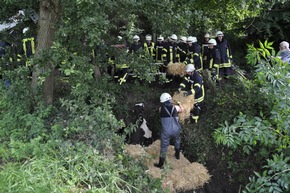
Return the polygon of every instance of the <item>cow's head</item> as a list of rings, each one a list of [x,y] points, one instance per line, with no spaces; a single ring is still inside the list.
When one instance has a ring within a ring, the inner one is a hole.
[[[136,103],[134,106],[134,110],[133,111],[134,115],[136,118],[137,119],[141,117],[143,117],[144,107],[144,103]]]

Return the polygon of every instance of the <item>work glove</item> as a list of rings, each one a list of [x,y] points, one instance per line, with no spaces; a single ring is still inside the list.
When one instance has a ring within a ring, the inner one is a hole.
[[[186,91],[184,94],[184,96],[195,95],[195,91],[193,90],[188,90],[190,91]]]

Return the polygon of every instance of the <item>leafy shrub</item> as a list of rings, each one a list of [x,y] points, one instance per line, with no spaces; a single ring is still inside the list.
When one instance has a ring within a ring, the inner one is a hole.
[[[236,117],[232,124],[226,122],[219,128],[215,130],[214,136],[217,144],[222,144],[234,149],[241,148],[245,154],[249,154],[257,152],[256,157],[256,161],[262,160],[265,155],[273,155],[273,158],[268,157],[266,165],[259,169],[264,170],[263,174],[256,173],[256,177],[250,178],[250,183],[244,192],[283,192],[288,190],[288,183],[285,184],[285,179],[289,179],[290,173],[283,168],[288,167],[286,163],[289,158],[289,154],[280,155],[289,145],[289,110],[290,106],[289,101],[289,97],[290,91],[288,87],[289,83],[289,65],[274,56],[275,53],[271,47],[272,43],[266,41],[263,43],[260,42],[260,48],[256,48],[249,44],[249,54],[246,56],[249,62],[256,65],[256,73],[253,82],[257,86],[260,93],[265,96],[262,101],[267,108],[259,108],[260,112],[251,116],[247,116],[242,113]],[[263,152],[267,149],[267,153]]]
[[[91,74],[90,65],[84,67],[79,66],[65,79],[68,93],[61,93],[62,99],[58,99],[52,106],[46,106],[41,103],[37,96],[33,97],[37,102],[31,99],[30,84],[28,80],[16,77],[21,68],[11,72],[12,85],[7,89],[3,86],[1,87],[0,110],[0,151],[1,171],[0,178],[6,179],[0,182],[0,190],[4,192],[121,192],[163,192],[160,180],[151,179],[144,171],[144,167],[123,154],[124,137],[117,134],[118,129],[125,126],[122,120],[117,120],[111,109],[115,105],[115,90],[121,90],[121,88],[114,89],[114,84],[110,83],[108,77],[100,78],[97,83]],[[77,56],[76,61],[81,62],[83,58]],[[31,104],[39,104],[34,106]]]
[[[0,175],[1,179],[0,186],[1,191],[6,192],[93,192],[144,192],[144,190],[147,192],[163,192],[160,188],[160,182],[152,180],[144,173],[142,173],[141,167],[137,165],[131,165],[133,162],[123,162],[128,164],[124,165],[119,161],[109,160],[103,156],[95,149],[82,143],[77,143],[50,141],[49,143],[41,145],[44,149],[43,153],[39,156],[28,159],[23,163],[11,163],[1,166],[1,171]]]

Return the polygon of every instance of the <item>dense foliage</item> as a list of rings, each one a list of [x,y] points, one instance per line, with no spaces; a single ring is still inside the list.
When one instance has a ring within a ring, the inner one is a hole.
[[[282,62],[279,58],[275,57],[275,52],[271,42],[264,41],[266,43],[260,43],[260,47],[256,48],[252,45],[248,45],[248,54],[247,56],[249,63],[256,66],[255,79],[249,84],[256,85],[264,97],[259,99],[263,101],[266,108],[260,109],[257,115],[248,116],[242,113],[234,119],[233,123],[225,122],[220,128],[215,131],[215,139],[217,143],[225,145],[233,149],[242,151],[245,155],[254,154],[258,165],[259,162],[263,164],[256,173],[256,177],[250,177],[250,182],[246,187],[245,192],[286,192],[289,188],[289,181],[290,177],[289,168],[289,129],[290,108],[289,97],[289,65]],[[251,89],[246,92],[253,92]]]
[[[1,145],[0,149],[1,165],[1,177],[0,190],[6,192],[63,192],[74,191],[103,192],[147,192],[151,191],[162,192],[159,181],[150,178],[143,171],[143,166],[123,154],[124,137],[117,134],[117,130],[125,125],[122,121],[118,121],[112,113],[111,107],[114,103],[114,93],[105,92],[106,88],[99,88],[97,84],[92,85],[96,90],[91,92],[91,99],[87,98],[87,90],[75,86],[70,90],[62,87],[58,94],[64,98],[53,106],[46,106],[32,107],[29,95],[29,82],[23,69],[19,68],[14,71],[10,71],[12,84],[7,88],[1,85],[1,117],[0,133]],[[113,88],[115,84],[108,83],[105,78],[103,84]],[[24,77],[13,76],[13,73],[22,73]],[[90,84],[78,82],[77,85]]]
[[[252,0],[202,1],[166,0],[161,3],[156,1],[139,1],[125,0],[120,2],[111,0],[103,1],[82,0],[44,1],[2,0],[0,10],[1,23],[14,15],[21,9],[25,10],[25,15],[14,29],[1,31],[0,38],[16,46],[21,46],[22,32],[23,27],[30,27],[29,36],[37,36],[39,28],[28,16],[31,10],[39,11],[40,3],[46,2],[55,6],[60,2],[60,7],[54,7],[61,11],[55,30],[56,36],[52,47],[38,52],[29,62],[36,67],[50,67],[36,76],[39,92],[31,92],[31,68],[23,67],[9,61],[9,54],[0,61],[3,81],[9,80],[11,84],[7,87],[0,85],[0,179],[0,190],[6,192],[162,192],[160,180],[150,179],[142,165],[127,157],[123,151],[125,136],[117,134],[120,128],[125,128],[126,135],[137,127],[130,117],[130,109],[135,102],[146,101],[152,105],[147,115],[154,132],[158,134],[159,125],[157,107],[159,94],[164,91],[175,91],[174,85],[158,85],[164,82],[163,77],[157,80],[151,74],[157,67],[152,65],[148,57],[141,58],[127,55],[126,50],[114,50],[111,45],[115,44],[117,35],[123,36],[124,43],[131,43],[133,34],[141,35],[141,41],[147,33],[167,36],[171,34],[197,36],[200,42],[206,31],[214,35],[217,30],[223,30],[226,34],[232,34],[237,43],[237,48],[242,49],[241,43],[247,38],[238,39],[248,33],[258,43],[256,37],[274,40],[289,39],[289,1],[281,0],[270,1]],[[248,45],[248,58],[249,69],[255,69],[254,80],[249,80],[232,78],[222,89],[217,89],[207,84],[206,103],[200,122],[194,127],[189,123],[184,124],[183,137],[183,153],[190,158],[203,163],[207,163],[211,151],[217,151],[217,158],[226,160],[229,168],[233,174],[230,180],[245,185],[244,192],[286,192],[289,188],[289,67],[276,58],[272,42],[259,43],[259,49],[254,45]],[[118,63],[129,63],[139,79],[131,85],[120,85],[114,82],[107,72],[109,65],[103,59],[103,54],[115,54],[119,54]],[[51,73],[55,73],[54,94],[53,105],[46,105],[42,93],[44,82]],[[91,50],[101,46],[104,49],[99,51],[94,59]],[[241,54],[242,50],[236,50],[236,55]],[[95,76],[98,69],[101,77]],[[242,62],[234,58],[236,63]],[[156,85],[160,92],[156,92]]]
[[[288,9],[289,9],[289,1],[282,1],[268,7],[268,9],[265,9],[259,16],[249,19],[244,22],[245,26],[245,30],[248,35],[254,39],[261,39],[268,38],[272,40],[273,41],[278,41],[277,43],[282,40],[289,40],[290,38],[289,34],[290,26],[289,24],[290,16]]]

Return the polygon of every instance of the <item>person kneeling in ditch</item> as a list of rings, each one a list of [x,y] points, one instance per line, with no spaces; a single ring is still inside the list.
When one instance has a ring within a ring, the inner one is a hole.
[[[175,155],[176,159],[180,159],[180,134],[181,126],[178,120],[178,113],[182,112],[183,111],[183,107],[179,104],[180,105],[175,105],[172,103],[172,99],[171,95],[167,93],[163,93],[160,97],[160,101],[162,105],[159,109],[162,128],[161,135],[161,145],[159,163],[155,163],[154,166],[156,167],[163,168],[163,167],[165,160],[167,151],[170,141],[171,138],[175,139]]]

